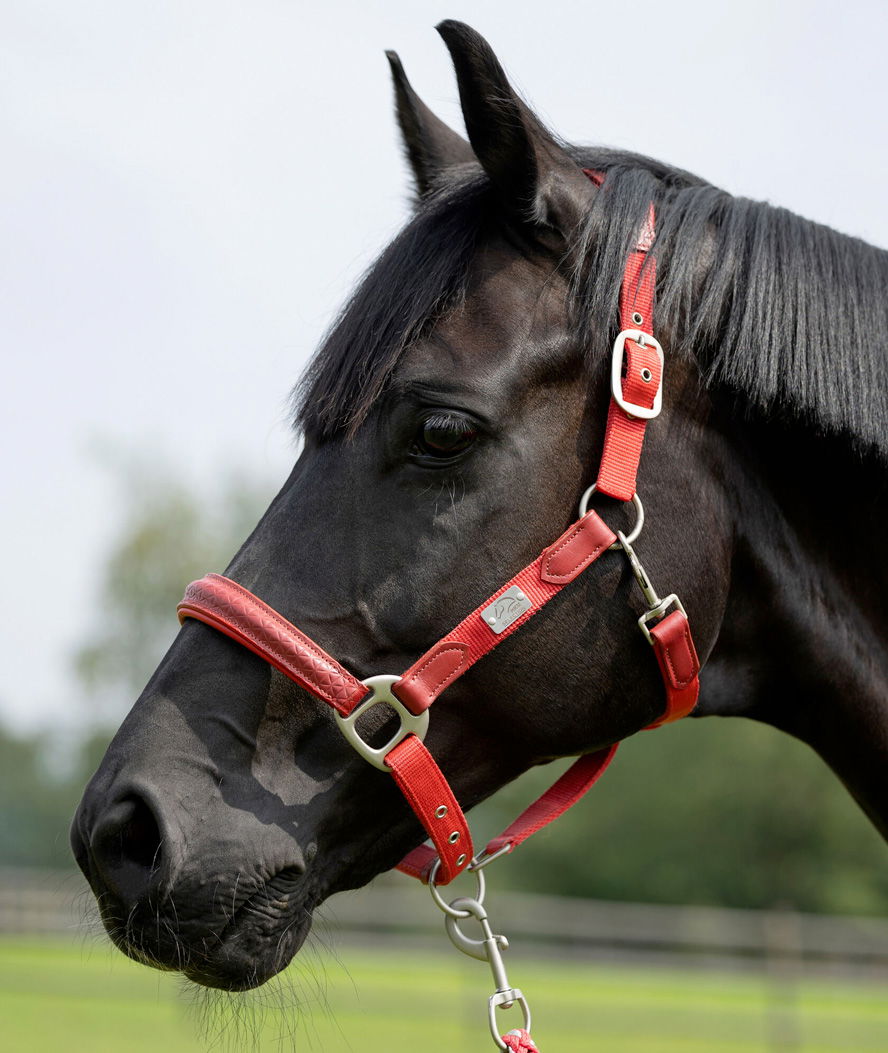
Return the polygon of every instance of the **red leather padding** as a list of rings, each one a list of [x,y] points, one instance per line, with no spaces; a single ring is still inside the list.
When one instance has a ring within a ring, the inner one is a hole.
[[[480,658],[524,624],[582,570],[597,559],[617,538],[595,512],[591,511],[550,546],[533,562],[507,582],[413,664],[391,689],[411,712],[417,714],[427,709],[441,692]],[[480,613],[512,586],[519,587],[531,603],[530,607],[502,632],[494,633]]]
[[[587,514],[552,545],[543,551],[540,575],[544,582],[563,586],[573,580],[612,543],[608,538],[612,535],[610,530],[597,515]]]
[[[699,693],[699,680],[700,664],[693,641],[688,620],[681,611],[675,610],[650,630],[656,657],[661,671],[667,698],[667,706],[664,715],[649,727],[654,728],[686,716],[695,707]]]
[[[436,884],[446,885],[467,867],[473,856],[474,851],[467,821],[444,775],[420,739],[411,734],[386,755],[385,760],[403,794],[434,844],[434,850],[426,849],[431,855],[430,863],[436,855],[442,861],[436,877]],[[399,868],[412,872],[402,864]],[[435,814],[444,809],[444,815]]]
[[[189,585],[177,610],[180,622],[190,618],[204,622],[243,645],[344,715],[348,715],[368,692],[368,688],[315,643],[273,609],[237,583],[218,574],[210,574]]]

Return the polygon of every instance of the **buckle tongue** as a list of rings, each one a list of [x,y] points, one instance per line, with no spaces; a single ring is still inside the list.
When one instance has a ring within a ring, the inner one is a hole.
[[[611,393],[615,402],[629,416],[645,420],[649,420],[659,416],[662,406],[664,363],[664,354],[662,346],[653,336],[639,329],[624,329],[618,335],[613,346],[611,368]],[[653,349],[656,353],[660,364],[660,374],[658,386],[651,407],[642,406],[628,401],[623,397],[622,374],[625,345],[628,340],[633,340],[639,345]]]
[[[400,680],[400,676],[384,674],[365,678],[362,682],[372,693],[346,717],[334,710],[335,718],[342,733],[355,750],[368,762],[383,771],[391,771],[384,758],[398,745],[412,733],[422,741],[427,731],[429,720],[428,709],[417,715],[410,712],[391,691],[392,685]],[[389,741],[383,746],[378,748],[372,747],[363,739],[357,729],[357,720],[377,704],[385,704],[396,713],[400,721],[400,726]]]

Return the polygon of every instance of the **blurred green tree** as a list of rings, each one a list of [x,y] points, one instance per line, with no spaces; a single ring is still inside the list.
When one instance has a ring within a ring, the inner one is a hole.
[[[99,581],[95,625],[74,657],[75,669],[94,709],[117,721],[134,701],[179,629],[174,609],[188,582],[212,570],[222,571],[255,525],[273,495],[273,487],[236,470],[229,470],[200,492],[186,482],[167,465],[131,459],[114,463],[121,507],[126,511]]]
[[[168,465],[139,457],[110,455],[102,449],[102,459],[108,463],[123,515],[98,583],[95,621],[74,657],[75,672],[86,696],[84,731],[79,743],[61,742],[51,733],[23,736],[0,729],[0,866],[73,866],[68,845],[68,826],[86,782],[95,770],[119,722],[135,700],[178,629],[174,608],[187,582],[214,568],[222,571],[270,501],[272,486],[231,469],[200,490],[190,486]]]
[[[624,743],[607,775],[582,802],[550,828],[528,841],[501,869],[502,879],[515,889],[543,892],[556,888],[564,894],[609,899],[769,908],[781,902],[806,911],[881,914],[888,911],[888,847],[835,776],[807,746],[769,727],[742,718],[686,720],[654,731],[641,732]],[[497,832],[557,774],[549,768],[533,771],[480,807],[485,834]]]

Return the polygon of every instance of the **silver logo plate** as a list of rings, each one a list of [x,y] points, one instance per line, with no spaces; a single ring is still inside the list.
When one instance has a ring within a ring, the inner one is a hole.
[[[518,586],[512,586],[503,593],[494,601],[481,611],[481,616],[494,634],[500,634],[510,626],[524,613],[532,607],[531,601]]]

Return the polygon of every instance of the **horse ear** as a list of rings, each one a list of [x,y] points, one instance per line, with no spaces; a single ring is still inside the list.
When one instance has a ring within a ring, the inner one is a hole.
[[[386,50],[386,56],[390,64],[395,92],[396,112],[407,160],[413,171],[418,197],[423,198],[434,189],[443,169],[451,165],[478,161],[469,143],[445,124],[423,103],[410,84],[397,53]]]
[[[467,131],[476,155],[510,213],[523,222],[555,229],[562,237],[567,236],[590,206],[597,189],[512,88],[503,69],[487,41],[472,28],[458,21],[446,20],[436,27],[448,47],[454,64]]]

